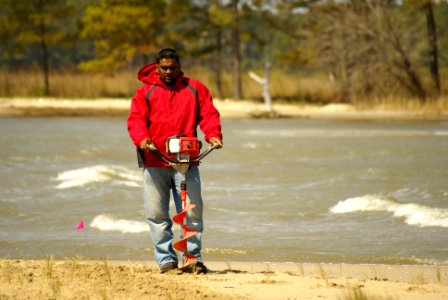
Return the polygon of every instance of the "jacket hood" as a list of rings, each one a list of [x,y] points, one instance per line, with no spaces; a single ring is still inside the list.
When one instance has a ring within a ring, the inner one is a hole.
[[[137,76],[140,81],[147,84],[156,84],[159,80],[156,68],[157,68],[155,63],[151,63],[151,64],[146,65],[140,69]]]
[[[156,63],[151,63],[147,65],[146,65],[139,70],[137,77],[141,82],[148,84],[162,84],[162,82],[159,78],[158,74],[157,73],[157,67]],[[183,72],[181,71],[178,78],[177,78],[176,82],[183,78]]]

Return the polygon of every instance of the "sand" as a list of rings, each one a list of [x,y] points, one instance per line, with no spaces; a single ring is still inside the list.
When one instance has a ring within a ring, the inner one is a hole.
[[[126,116],[129,111],[130,104],[130,100],[116,99],[100,99],[90,100],[68,99],[38,98],[0,98],[0,116],[35,116],[39,117],[60,116]],[[295,118],[326,119],[361,120],[448,120],[448,111],[429,112],[419,111],[375,110],[359,110],[348,104],[331,104],[323,106],[275,104],[273,107],[277,116]],[[263,117],[266,111],[265,104],[256,102],[241,100],[237,101],[233,100],[223,100],[215,99],[214,103],[220,112],[222,118],[236,118]]]
[[[152,262],[84,261],[78,258],[56,261],[48,258],[43,260],[0,260],[0,299],[435,299],[448,299],[448,266],[408,265],[366,265],[326,264],[211,262],[207,264],[211,271],[207,274],[196,275],[179,272],[160,274],[156,265]]]

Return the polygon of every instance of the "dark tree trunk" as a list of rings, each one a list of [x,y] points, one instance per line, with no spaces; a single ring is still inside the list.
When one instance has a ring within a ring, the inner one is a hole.
[[[426,15],[429,52],[429,65],[432,78],[435,88],[435,92],[438,96],[440,92],[440,82],[438,62],[437,36],[435,20],[434,17],[432,0],[428,0],[423,3]]]
[[[49,72],[49,55],[48,46],[45,39],[46,32],[45,25],[43,21],[42,20],[39,24],[40,43],[42,52],[42,58],[43,60],[42,65],[44,76],[44,95],[49,97],[50,93]]]
[[[398,55],[398,59],[395,63],[396,66],[401,69],[409,80],[409,84],[405,85],[412,93],[421,99],[421,101],[427,101],[427,94],[420,78],[413,65],[408,52],[406,52],[403,46],[399,36],[394,30],[390,19],[386,17],[387,26],[391,33],[391,43]]]
[[[215,81],[217,89],[217,94],[218,98],[223,99],[222,80],[222,30],[220,27],[217,29],[216,40],[216,45],[215,66]]]
[[[238,4],[239,0],[232,0],[233,19],[232,26],[231,48],[232,48],[233,69],[234,79],[234,99],[242,99],[241,74],[240,65],[241,60],[239,48],[239,34],[238,11]]]

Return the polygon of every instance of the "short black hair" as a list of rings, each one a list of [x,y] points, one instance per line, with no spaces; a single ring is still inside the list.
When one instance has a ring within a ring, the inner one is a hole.
[[[156,61],[158,65],[161,59],[175,59],[176,61],[176,62],[180,63],[180,59],[175,49],[169,48],[165,48],[159,51]]]

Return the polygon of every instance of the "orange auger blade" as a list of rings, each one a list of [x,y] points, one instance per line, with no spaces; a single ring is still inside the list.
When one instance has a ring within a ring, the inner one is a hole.
[[[194,256],[187,254],[185,255],[184,256],[184,268],[196,262],[197,262],[197,258]]]
[[[192,204],[186,204],[187,199],[186,182],[182,180],[181,185],[181,191],[180,195],[181,197],[183,210],[178,214],[173,217],[173,221],[178,224],[182,226],[182,239],[173,244],[174,249],[178,251],[183,253],[184,261],[184,267],[185,267],[197,261],[196,257],[193,256],[188,253],[187,244],[187,240],[191,237],[196,235],[197,231],[192,229],[188,228],[186,224],[187,212],[188,211],[196,207],[196,205]]]
[[[184,235],[182,239],[173,244],[173,247],[177,250],[181,252],[187,253],[187,239],[191,237],[196,235],[197,231],[191,230],[186,233],[186,235]]]
[[[173,221],[178,224],[182,226],[182,225],[186,225],[185,224],[184,218],[186,218],[186,212],[196,207],[196,205],[192,204],[186,204],[183,210],[178,214],[173,217]]]

